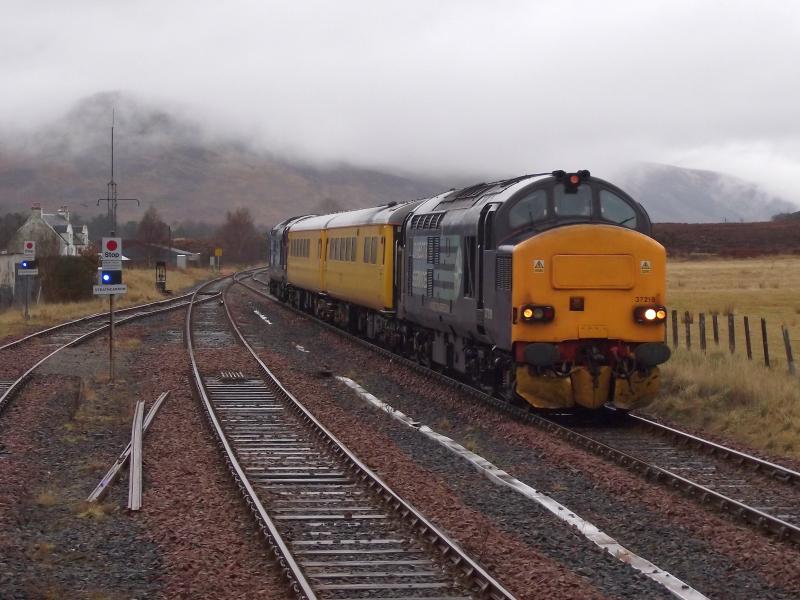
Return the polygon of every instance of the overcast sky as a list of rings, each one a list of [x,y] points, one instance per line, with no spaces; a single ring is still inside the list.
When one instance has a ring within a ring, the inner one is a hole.
[[[0,128],[6,133],[36,127],[61,116],[79,99],[101,91],[122,90],[203,121],[217,132],[247,137],[265,148],[322,161],[337,161],[413,172],[514,174],[563,168],[588,168],[602,177],[631,161],[657,161],[736,174],[800,204],[800,3],[793,0],[543,1],[351,1],[49,0],[2,0],[0,31]]]

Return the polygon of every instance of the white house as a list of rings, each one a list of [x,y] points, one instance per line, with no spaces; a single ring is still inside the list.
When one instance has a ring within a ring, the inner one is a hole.
[[[9,252],[21,253],[23,242],[27,240],[35,240],[37,244],[37,255],[43,256],[50,255],[73,256],[77,255],[89,245],[89,233],[86,225],[74,226],[70,221],[70,212],[64,205],[54,214],[43,213],[41,206],[36,204],[32,207],[30,216],[17,231],[9,242]]]

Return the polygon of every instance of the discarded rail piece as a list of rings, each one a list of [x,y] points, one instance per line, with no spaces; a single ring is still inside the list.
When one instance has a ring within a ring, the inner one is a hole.
[[[131,453],[131,443],[129,442],[126,447],[109,470],[104,476],[89,496],[86,502],[96,502],[100,500],[105,496],[110,486],[117,478],[122,469],[127,463]],[[143,433],[146,433],[155,415],[163,403],[169,395],[170,390],[161,394],[156,400],[148,411],[143,423]]]

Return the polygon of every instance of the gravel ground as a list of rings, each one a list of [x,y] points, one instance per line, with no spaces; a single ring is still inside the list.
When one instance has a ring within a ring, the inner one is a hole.
[[[272,328],[261,323],[263,353],[267,363],[293,392],[363,460],[387,480],[389,484],[453,537],[520,598],[576,598],[599,597],[634,598],[671,598],[664,589],[603,552],[535,504],[489,482],[465,462],[428,439],[388,418],[379,411],[371,410],[345,386],[318,373],[325,364],[352,377],[357,370],[375,368],[374,359],[351,348],[328,346],[327,333],[319,334],[302,319],[279,317]],[[267,306],[271,320],[276,311]],[[312,350],[307,353],[298,350],[297,346]],[[380,395],[382,390],[370,389]]]
[[[117,382],[113,388],[107,384],[106,338],[101,338],[78,348],[67,350],[38,373],[0,418],[0,598],[287,598],[285,587],[272,564],[266,558],[266,547],[229,475],[199,407],[188,389],[188,363],[181,341],[182,311],[118,329]],[[125,478],[114,485],[102,505],[90,506],[83,501],[128,441],[133,402],[141,398],[149,404],[166,389],[173,390],[145,437],[143,510],[137,514],[126,511],[127,487]]]
[[[456,459],[445,456],[430,443],[367,405],[342,385],[316,375],[325,364],[335,372],[352,378],[383,400],[483,456],[521,480],[557,499],[628,547],[713,598],[795,598],[800,592],[800,553],[796,548],[769,538],[707,510],[662,487],[649,484],[636,475],[575,448],[535,428],[514,421],[412,371],[392,363],[269,302],[247,295],[245,301],[230,301],[241,309],[242,321],[254,324],[270,368],[358,453],[366,453],[391,484],[430,514],[429,506],[413,497],[419,486],[399,480],[391,460],[382,455],[403,453],[419,475],[431,477],[465,506],[488,521],[490,527],[570,571],[605,594],[618,597],[664,597],[663,589],[592,549],[565,526],[546,516],[530,502],[498,490]],[[268,315],[273,324],[269,326],[252,314],[253,304]],[[502,570],[503,558],[486,557],[486,563]],[[468,547],[457,524],[446,527]],[[390,453],[372,439],[375,433],[384,436]],[[311,351],[300,354],[297,344]]]

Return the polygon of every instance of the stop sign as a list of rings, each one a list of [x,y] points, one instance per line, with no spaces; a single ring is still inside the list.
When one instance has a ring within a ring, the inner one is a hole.
[[[103,260],[115,260],[117,261],[122,259],[122,241],[120,237],[108,238],[102,238],[102,251],[101,256]]]

